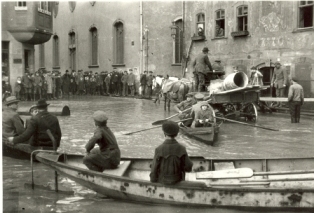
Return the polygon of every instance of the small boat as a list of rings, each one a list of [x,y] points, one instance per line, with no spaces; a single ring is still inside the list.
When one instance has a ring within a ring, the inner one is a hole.
[[[79,184],[106,196],[115,199],[148,203],[180,205],[202,207],[272,208],[289,209],[314,209],[314,158],[288,158],[266,159],[206,159],[202,157],[191,157],[193,164],[192,173],[185,173],[185,181],[172,185],[165,185],[158,183],[153,183],[149,181],[150,167],[153,159],[127,158],[123,158],[118,168],[116,169],[99,172],[88,170],[82,161],[84,155],[59,153],[46,153],[43,151],[36,155],[36,159],[41,162],[50,167],[58,173],[66,176]]]
[[[214,125],[210,127],[201,127],[193,128],[184,126],[180,126],[180,132],[185,135],[189,137],[197,140],[203,142],[208,145],[213,145],[214,143],[217,139],[219,130],[219,126],[218,125]]]
[[[5,156],[22,159],[30,159],[31,153],[36,150],[53,150],[53,147],[41,146],[32,146],[28,144],[24,143],[22,143],[14,145],[3,142],[3,155]]]

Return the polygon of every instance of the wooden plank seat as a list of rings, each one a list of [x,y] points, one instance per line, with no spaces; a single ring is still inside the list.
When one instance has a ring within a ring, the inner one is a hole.
[[[104,172],[103,173],[111,175],[119,176],[123,176],[126,171],[130,165],[131,163],[131,161],[121,161],[119,166],[117,167],[119,168],[114,169],[110,169],[104,170]]]

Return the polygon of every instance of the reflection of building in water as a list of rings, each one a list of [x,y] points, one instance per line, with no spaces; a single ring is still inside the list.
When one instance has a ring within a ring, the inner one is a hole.
[[[84,70],[90,70],[94,72],[111,71],[115,67],[122,69],[138,67],[139,73],[143,73],[145,67],[157,74],[181,77],[185,73],[187,78],[193,79],[193,72],[190,62],[200,53],[203,47],[210,47],[209,58],[212,64],[216,58],[221,59],[226,74],[233,73],[233,66],[249,75],[251,67],[256,66],[262,72],[264,85],[269,85],[272,76],[273,62],[278,60],[290,71],[291,75],[297,77],[305,92],[306,97],[314,97],[314,67],[313,16],[314,5],[313,1],[279,1],[275,2],[263,1],[240,1],[236,2],[220,1],[201,2],[189,1],[179,2],[175,1],[167,2],[163,1],[97,2],[65,2],[61,1],[56,3],[30,2],[21,3],[6,2],[2,3],[3,24],[2,35],[2,58],[7,57],[9,62],[6,67],[3,63],[3,70],[9,70],[10,77],[20,75],[25,68],[32,70],[40,68],[53,69],[63,72],[67,69]],[[185,67],[185,61],[188,55],[187,72],[181,72]],[[197,36],[201,28],[204,36]],[[270,95],[271,91],[267,90],[263,95]]]

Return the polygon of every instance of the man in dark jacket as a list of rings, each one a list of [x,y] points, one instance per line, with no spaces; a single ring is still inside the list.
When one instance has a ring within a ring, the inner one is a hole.
[[[198,81],[195,82],[198,83],[198,92],[200,92],[204,91],[205,83],[205,77],[207,69],[207,66],[212,73],[213,70],[211,64],[209,60],[208,55],[209,49],[206,47],[204,47],[201,54],[197,56],[194,60],[192,64],[197,76],[198,80]]]
[[[22,143],[29,140],[29,144],[33,146],[46,146],[53,147],[53,143],[52,140],[47,133],[48,128],[50,130],[54,138],[57,143],[57,147],[59,147],[62,134],[61,133],[59,122],[56,116],[52,115],[47,111],[47,106],[50,104],[47,104],[45,99],[41,99],[37,102],[36,106],[38,110],[38,114],[30,119],[26,130],[20,135],[13,138],[9,138],[9,141],[15,144]]]
[[[291,123],[299,123],[300,121],[300,113],[301,107],[304,103],[304,94],[303,87],[299,84],[296,82],[298,81],[295,77],[290,80],[290,82],[291,86],[289,87],[288,100],[290,111],[291,119]]]
[[[189,158],[185,147],[177,142],[175,139],[179,131],[179,127],[178,124],[172,121],[167,121],[162,125],[162,129],[165,135],[166,139],[163,144],[162,144],[155,149],[155,153],[151,169],[150,178],[150,182],[157,182],[165,184],[175,184],[185,179],[185,172],[191,172],[193,164]]]
[[[152,73],[154,72],[150,71],[149,70],[149,75],[147,77],[147,90],[148,98],[150,99],[152,95],[153,78]]]
[[[68,70],[67,69],[65,73],[62,77],[62,86],[63,94],[68,96],[70,91],[71,76],[70,75]]]
[[[142,90],[141,91],[141,96],[144,97],[145,95],[146,88],[147,82],[147,71],[143,71],[145,72],[141,75],[140,80],[140,85]]]
[[[87,154],[83,159],[83,163],[91,170],[95,171],[102,172],[106,169],[112,169],[116,168],[120,163],[120,157],[121,153],[115,137],[111,130],[107,126],[107,121],[108,119],[103,111],[97,111],[92,115],[95,123],[96,129],[93,136],[85,146]],[[100,148],[94,148],[97,143]]]

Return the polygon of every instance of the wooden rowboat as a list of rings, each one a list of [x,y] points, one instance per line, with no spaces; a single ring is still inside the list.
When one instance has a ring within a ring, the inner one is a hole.
[[[14,145],[3,142],[3,155],[6,156],[15,158],[30,159],[31,153],[36,150],[53,150],[53,147],[41,146],[30,146],[32,145],[22,143]]]
[[[187,127],[181,127],[180,125],[180,132],[185,135],[189,137],[197,140],[203,142],[208,145],[213,145],[214,143],[217,139],[219,130],[219,126],[218,125],[214,125],[210,127],[199,127],[195,128]]]
[[[165,185],[158,183],[150,183],[149,176],[152,159],[123,158],[119,167],[113,170],[106,170],[102,173],[88,170],[82,162],[83,155],[58,153],[45,153],[44,151],[36,155],[37,160],[49,166],[61,174],[66,176],[84,186],[106,196],[116,199],[141,202],[179,205],[217,207],[248,207],[291,208],[314,209],[314,158],[289,158],[267,159],[205,159],[201,157],[192,157],[193,165],[193,172],[186,174],[186,180],[174,185]]]

